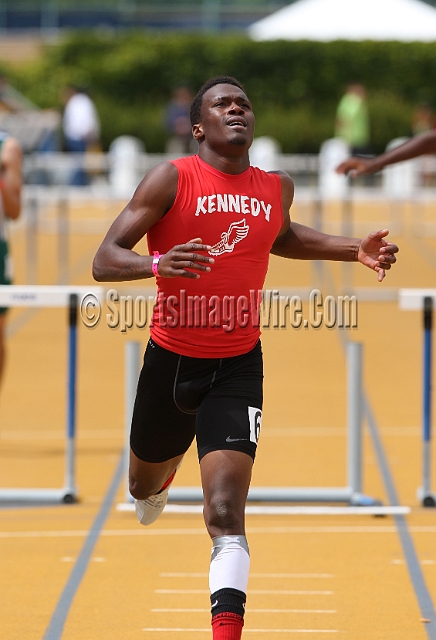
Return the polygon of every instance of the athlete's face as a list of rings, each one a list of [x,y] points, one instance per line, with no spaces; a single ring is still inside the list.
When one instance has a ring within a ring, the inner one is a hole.
[[[198,142],[206,141],[210,146],[234,145],[248,150],[253,140],[255,119],[251,104],[244,92],[236,86],[228,84],[220,84],[214,86],[204,94],[201,109],[201,122],[193,126],[193,133]]]

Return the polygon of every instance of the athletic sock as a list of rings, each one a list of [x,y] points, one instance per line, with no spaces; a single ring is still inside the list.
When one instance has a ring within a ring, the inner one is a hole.
[[[213,539],[212,557],[210,566],[209,581],[211,596],[211,605],[213,640],[240,640],[244,621],[244,614],[250,561],[248,546],[245,536],[222,536]]]
[[[212,624],[213,640],[240,640],[241,638],[244,621],[242,617],[232,613],[222,613],[212,618]]]
[[[158,494],[165,490],[172,482],[175,476],[177,469],[169,476],[169,477],[164,483],[161,488],[157,493]]]

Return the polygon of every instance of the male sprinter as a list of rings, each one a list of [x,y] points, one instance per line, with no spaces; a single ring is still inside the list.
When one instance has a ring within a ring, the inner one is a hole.
[[[11,259],[8,250],[6,223],[6,218],[13,219],[18,218],[21,208],[22,164],[22,152],[21,147],[17,140],[0,132],[0,251],[0,285],[11,284]],[[4,341],[5,321],[7,308],[0,306],[0,383],[1,381],[5,358],[5,346]]]
[[[130,491],[135,499],[138,518],[143,525],[152,523],[164,508],[173,476],[192,440],[196,436],[204,499],[204,520],[213,544],[209,576],[214,640],[237,640],[241,638],[250,560],[244,525],[244,512],[262,416],[262,358],[257,304],[268,266],[269,253],[288,258],[358,261],[376,271],[380,282],[396,259],[397,246],[383,240],[388,230],[376,232],[362,240],[326,235],[290,221],[289,210],[295,194],[292,179],[284,172],[268,173],[250,166],[248,151],[253,139],[255,114],[241,84],[231,76],[210,79],[195,96],[191,108],[192,132],[199,145],[198,155],[160,164],[146,175],[130,202],[110,228],[94,260],[93,273],[97,281],[119,281],[157,277],[158,297],[138,388],[131,431]],[[133,251],[133,246],[147,233],[150,255],[142,257]]]
[[[369,158],[351,157],[339,165],[336,170],[339,174],[350,174],[351,178],[363,174],[370,174],[379,171],[388,165],[417,157],[426,154],[436,153],[436,131],[432,130],[415,136],[401,145],[391,150],[373,158]]]

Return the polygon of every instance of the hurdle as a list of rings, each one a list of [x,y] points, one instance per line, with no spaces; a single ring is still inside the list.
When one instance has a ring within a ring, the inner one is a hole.
[[[0,306],[17,307],[66,307],[68,311],[68,329],[67,398],[66,425],[65,469],[64,487],[60,488],[47,489],[41,488],[0,488],[0,503],[74,503],[77,498],[77,489],[75,477],[76,402],[77,358],[77,324],[78,310],[81,306],[86,295],[91,294],[98,300],[102,299],[103,287],[65,286],[48,286],[2,285],[0,289]]]
[[[141,343],[134,341],[127,341],[125,347],[125,435],[124,458],[125,497],[125,502],[133,505],[133,499],[129,491],[128,477],[129,473],[130,447],[129,443],[130,435],[130,430],[133,413],[134,404],[140,368],[141,354]]]
[[[417,491],[418,498],[424,507],[436,507],[436,494],[432,493],[431,486],[431,431],[432,409],[431,402],[432,380],[432,343],[433,309],[436,299],[436,289],[399,289],[399,305],[402,310],[422,310],[424,335],[423,348],[423,395],[422,428],[423,449],[422,454],[422,485]]]
[[[247,502],[256,503],[264,502],[271,503],[346,503],[348,507],[304,506],[295,507],[285,506],[246,506],[246,513],[279,514],[297,514],[304,513],[310,515],[334,514],[389,515],[409,513],[410,508],[401,506],[384,506],[381,501],[362,494],[362,427],[363,407],[362,374],[363,346],[356,342],[349,342],[347,348],[347,487],[253,487],[249,490]],[[125,477],[126,481],[125,502],[117,505],[119,511],[134,511],[133,500],[128,488],[129,440],[130,425],[139,372],[141,347],[139,342],[126,342],[125,353],[125,431],[126,435],[125,448]],[[203,493],[201,488],[193,487],[171,487],[168,498],[167,512],[180,513],[199,513],[203,507],[192,505],[178,505],[173,503],[203,503]]]

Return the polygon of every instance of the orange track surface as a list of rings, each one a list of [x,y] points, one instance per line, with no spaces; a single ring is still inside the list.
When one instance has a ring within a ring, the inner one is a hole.
[[[247,525],[252,562],[244,637],[248,639],[308,637],[335,637],[356,640],[425,640],[427,626],[435,635],[436,621],[423,622],[394,518],[363,516],[248,516]],[[1,609],[0,638],[7,640],[42,640],[119,463],[124,437],[124,344],[129,338],[146,343],[148,330],[123,333],[108,328],[103,320],[95,330],[79,327],[77,475],[80,498],[78,504],[0,509],[0,595]],[[165,514],[147,530],[138,525],[133,514],[116,511],[116,503],[124,501],[125,483],[121,483],[68,613],[62,635],[62,640],[188,640],[211,637],[207,578],[210,544],[200,515]],[[338,330],[270,329],[263,332],[266,376],[264,418],[252,486],[345,486],[346,368]],[[436,602],[436,510],[421,508],[415,493],[421,482],[422,321],[420,313],[399,311],[397,302],[360,302],[357,329],[346,332],[349,339],[363,342],[365,384],[401,504],[413,507],[406,520],[429,593]],[[23,308],[10,311],[9,324],[14,333],[8,341],[8,361],[0,403],[0,487],[59,487],[63,484],[67,335],[66,310],[44,309],[25,317]],[[393,223],[392,239],[400,245],[399,263],[380,286],[370,271],[353,264],[353,283],[361,287],[435,287],[436,240],[417,236],[414,212],[405,208],[397,214],[384,205],[356,206],[354,234],[359,235]],[[87,206],[73,208],[70,253],[72,283],[93,285],[89,263],[116,208]],[[272,258],[267,287],[318,286],[311,264]],[[56,241],[47,210],[38,240],[38,283],[51,285],[56,279]],[[389,502],[368,432],[364,439],[364,493]],[[196,454],[191,448],[174,484],[185,486],[200,484]],[[25,281],[24,229],[18,227],[12,237],[18,284]],[[332,206],[326,213],[326,229],[338,231],[339,212]],[[310,224],[310,209],[296,205],[294,216],[300,221]],[[341,264],[328,265],[336,287],[340,287]],[[99,233],[77,233],[88,217]],[[419,214],[430,221],[435,207]],[[436,460],[432,480],[436,490]],[[336,293],[323,287],[324,295]]]

